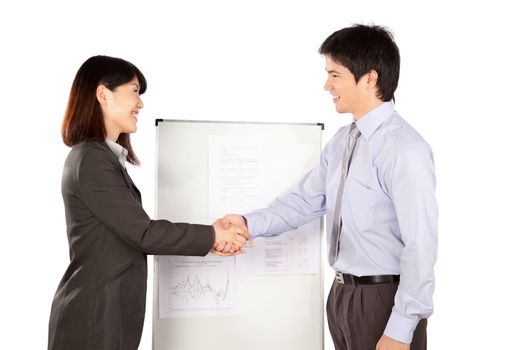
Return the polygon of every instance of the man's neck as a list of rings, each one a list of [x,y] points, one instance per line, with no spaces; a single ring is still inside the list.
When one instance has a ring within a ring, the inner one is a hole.
[[[362,117],[382,104],[384,101],[376,98],[374,99],[369,101],[365,104],[363,106],[360,111],[353,114],[354,120],[358,120]]]

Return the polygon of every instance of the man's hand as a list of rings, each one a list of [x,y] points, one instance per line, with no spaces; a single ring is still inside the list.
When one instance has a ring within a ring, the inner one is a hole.
[[[247,232],[248,230],[247,224],[242,216],[237,214],[227,214],[221,219],[220,220],[221,224],[225,230],[226,229],[227,229],[232,225],[242,228]],[[250,236],[248,235],[247,239],[250,239]]]
[[[410,348],[410,344],[403,343],[393,339],[385,335],[383,335],[380,339],[376,346],[376,350],[409,350]]]

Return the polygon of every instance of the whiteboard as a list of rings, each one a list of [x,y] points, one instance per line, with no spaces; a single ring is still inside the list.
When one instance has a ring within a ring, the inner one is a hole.
[[[323,327],[324,320],[322,259],[323,255],[321,247],[323,228],[321,218],[307,225],[316,251],[315,260],[316,269],[308,273],[266,274],[240,274],[237,279],[237,312],[232,315],[172,317],[159,317],[159,269],[167,257],[155,256],[154,265],[153,350],[207,350],[212,349],[249,350],[316,350],[323,349],[324,340]],[[256,142],[263,145],[265,154],[264,188],[257,204],[261,207],[266,206],[267,202],[284,191],[318,163],[321,149],[322,124],[304,124],[191,121],[158,119],[157,124],[157,150],[155,216],[177,222],[209,224],[216,220],[210,207],[210,165],[210,139],[230,139],[239,142]],[[249,258],[249,250],[242,258]]]

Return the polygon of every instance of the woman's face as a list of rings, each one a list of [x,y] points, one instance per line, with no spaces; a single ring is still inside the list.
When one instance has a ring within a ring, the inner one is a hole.
[[[104,87],[98,87],[102,89],[104,97],[99,99],[102,108],[107,137],[115,141],[121,133],[134,133],[137,129],[137,119],[139,111],[144,105],[139,95],[140,86],[136,77],[129,82],[119,86],[112,91]]]

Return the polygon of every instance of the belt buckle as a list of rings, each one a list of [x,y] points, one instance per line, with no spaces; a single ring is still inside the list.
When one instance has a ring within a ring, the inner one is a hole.
[[[335,278],[338,283],[340,284],[344,284],[345,282],[344,283],[344,278],[343,273],[339,272],[336,272]]]

